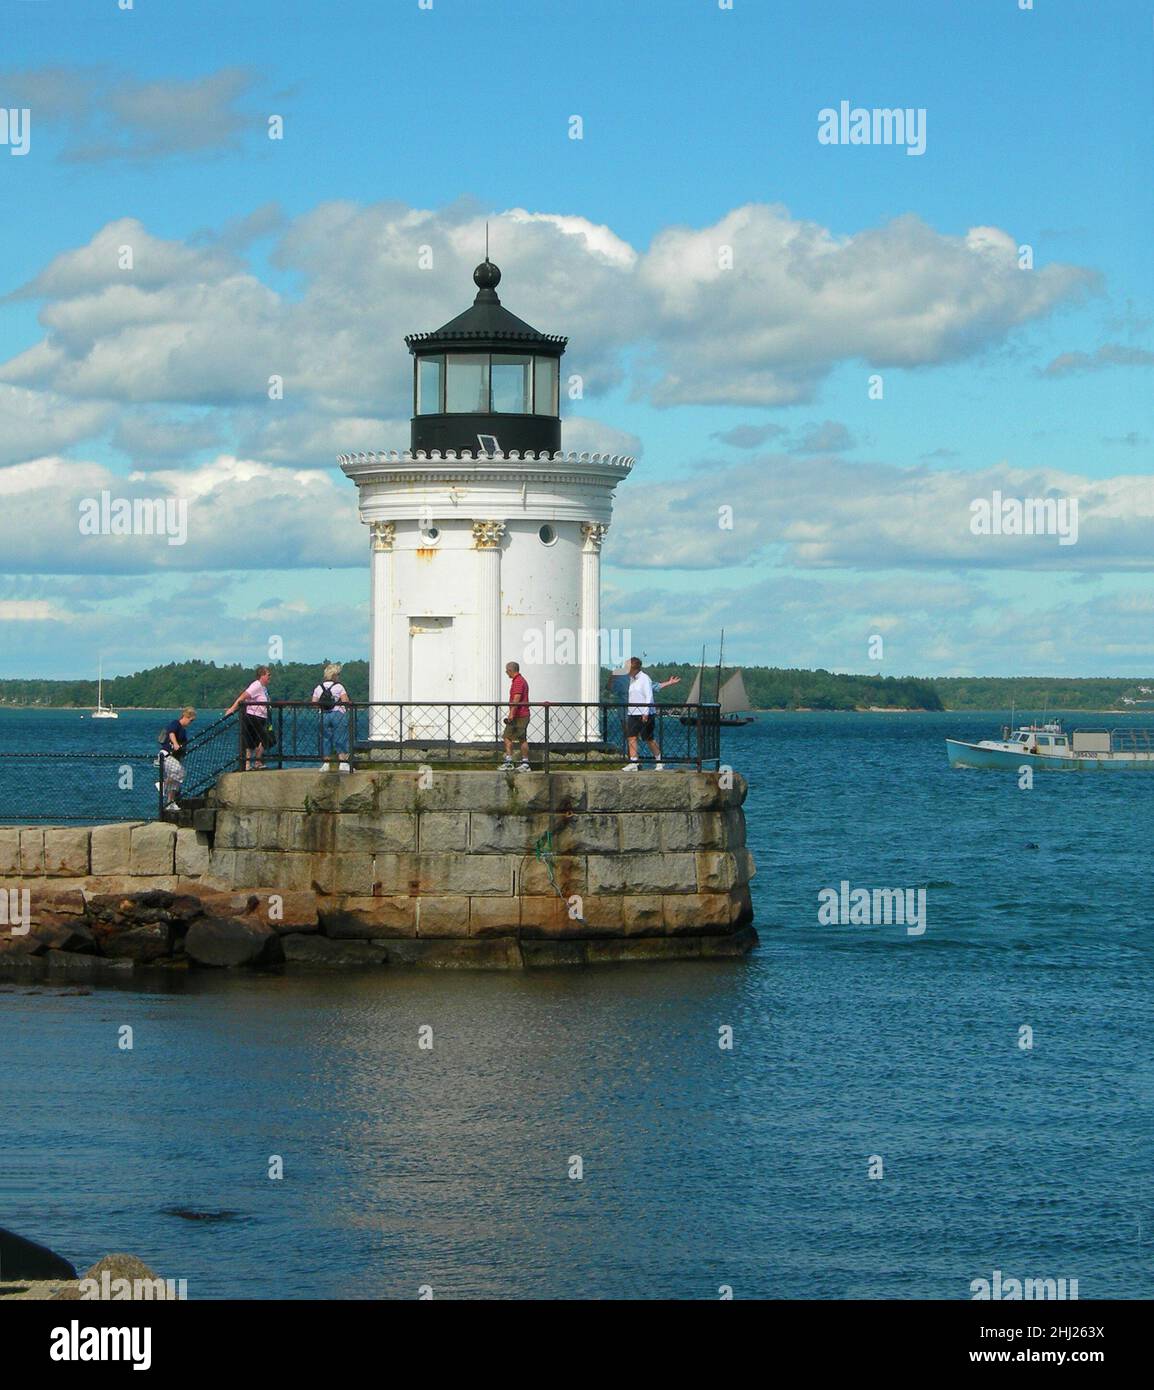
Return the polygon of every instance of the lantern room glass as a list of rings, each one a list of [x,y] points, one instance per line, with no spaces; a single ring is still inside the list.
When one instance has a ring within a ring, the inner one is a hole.
[[[491,359],[492,413],[505,413],[526,414],[531,413],[532,391],[532,357],[526,356],[493,353]]]
[[[487,354],[449,354],[447,360],[445,403],[445,413],[489,414],[489,358]]]
[[[556,357],[537,356],[535,360],[534,414],[556,416],[559,412],[558,402],[559,362]]]
[[[416,415],[442,413],[444,364],[443,356],[418,358],[417,363],[416,388]]]

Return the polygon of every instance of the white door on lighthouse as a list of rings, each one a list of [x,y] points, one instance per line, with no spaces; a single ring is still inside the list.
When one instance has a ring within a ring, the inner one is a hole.
[[[443,739],[448,736],[448,719],[443,706],[454,699],[453,686],[453,619],[449,617],[418,617],[410,619],[410,646],[409,659],[410,681],[410,701],[414,707],[409,714],[408,737]]]

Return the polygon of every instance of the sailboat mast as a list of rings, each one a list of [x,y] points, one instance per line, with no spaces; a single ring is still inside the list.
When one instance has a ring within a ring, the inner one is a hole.
[[[720,704],[721,690],[721,684],[722,662],[724,638],[724,630],[722,628],[719,643],[719,653],[717,669],[717,703]]]

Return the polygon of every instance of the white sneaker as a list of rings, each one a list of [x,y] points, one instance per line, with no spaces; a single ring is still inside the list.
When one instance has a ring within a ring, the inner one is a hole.
[[[511,758],[506,757],[499,766],[499,770],[508,771],[514,769],[514,764]]]
[[[348,773],[352,771],[348,762],[342,761],[339,766],[339,771],[342,773]]]
[[[665,767],[663,762],[657,761],[654,765],[654,771],[663,771]]]
[[[621,770],[625,772],[635,772],[639,770],[639,763],[635,760],[630,760]]]
[[[514,769],[518,772],[527,772],[531,771],[531,765],[527,760],[524,760]]]
[[[164,809],[166,813],[175,813],[179,811],[180,808],[177,802],[169,802]]]

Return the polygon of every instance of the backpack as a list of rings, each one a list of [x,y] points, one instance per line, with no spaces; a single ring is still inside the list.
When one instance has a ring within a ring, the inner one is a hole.
[[[321,692],[317,702],[320,709],[325,712],[332,711],[336,706],[337,702],[333,694],[333,682],[323,682],[321,686]]]

